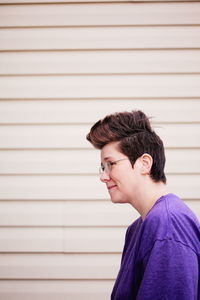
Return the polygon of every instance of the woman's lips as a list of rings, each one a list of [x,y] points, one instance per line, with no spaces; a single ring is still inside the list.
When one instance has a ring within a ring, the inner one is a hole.
[[[108,189],[109,191],[115,187],[117,186],[115,185],[111,185],[113,186],[108,186]]]

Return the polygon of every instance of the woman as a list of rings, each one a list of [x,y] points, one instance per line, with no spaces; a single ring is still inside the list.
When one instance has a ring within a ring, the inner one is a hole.
[[[166,192],[166,179],[164,171],[165,157],[163,144],[158,135],[154,132],[146,115],[140,111],[132,111],[112,114],[94,124],[87,137],[94,147],[101,150],[100,180],[106,184],[112,203],[129,203],[139,212],[140,217],[127,228],[120,269],[111,296],[111,300],[163,300],[167,299],[186,300],[197,300],[200,296],[198,284],[199,277],[200,237],[199,222],[194,214],[177,195]]]

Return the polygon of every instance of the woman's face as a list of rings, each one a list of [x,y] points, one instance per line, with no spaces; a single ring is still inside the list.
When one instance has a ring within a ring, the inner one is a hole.
[[[100,180],[106,184],[110,196],[113,203],[129,203],[133,202],[135,197],[137,197],[141,183],[140,178],[141,178],[140,173],[140,165],[139,160],[136,160],[133,168],[128,158],[128,157],[119,151],[117,146],[119,142],[113,142],[104,146],[101,151],[101,161],[102,165],[105,169],[103,173],[100,176]]]

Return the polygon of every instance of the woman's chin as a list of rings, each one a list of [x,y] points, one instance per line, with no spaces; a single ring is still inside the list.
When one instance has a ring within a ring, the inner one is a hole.
[[[123,199],[121,197],[111,196],[111,202],[114,203],[124,203]]]

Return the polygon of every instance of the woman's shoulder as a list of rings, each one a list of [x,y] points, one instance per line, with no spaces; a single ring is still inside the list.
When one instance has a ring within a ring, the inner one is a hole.
[[[148,247],[152,247],[152,244],[157,240],[171,239],[172,240],[183,243],[191,247],[195,248],[196,251],[199,251],[199,240],[200,236],[199,223],[197,218],[188,206],[177,196],[173,194],[168,194],[161,197],[155,204],[144,219],[142,228],[141,237],[141,241]]]
[[[159,223],[159,225],[168,226],[170,225],[170,221],[177,219],[181,222],[186,222],[189,220],[194,223],[199,224],[199,222],[193,211],[184,203],[184,201],[174,194],[170,193],[159,198],[154,205],[150,210],[146,216],[143,222],[144,226],[151,226],[155,223],[156,227]]]

